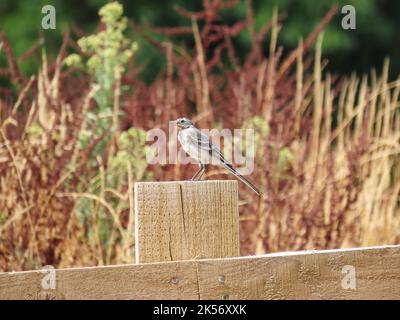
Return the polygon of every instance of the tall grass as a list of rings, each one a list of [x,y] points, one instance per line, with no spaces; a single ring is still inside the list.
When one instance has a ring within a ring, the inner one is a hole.
[[[67,50],[82,53],[71,36],[66,36],[58,58],[51,64],[43,54],[41,71],[29,80],[21,74],[5,34],[0,33],[3,48],[10,66],[1,73],[13,82],[19,93],[12,102],[5,90],[0,99],[0,270],[27,270],[51,264],[58,267],[87,266],[134,262],[133,222],[133,182],[143,180],[176,180],[189,178],[197,168],[180,165],[148,165],[145,159],[145,130],[156,127],[168,130],[168,121],[184,115],[193,118],[200,127],[254,128],[256,135],[256,168],[251,178],[264,192],[260,199],[240,184],[241,254],[257,254],[284,250],[317,249],[400,243],[400,116],[399,103],[400,81],[388,81],[389,60],[385,60],[382,71],[360,77],[331,75],[324,70],[327,64],[323,59],[323,29],[337,11],[333,7],[305,40],[300,40],[298,48],[284,58],[279,44],[279,31],[285,16],[276,12],[264,27],[256,31],[250,5],[247,18],[232,25],[221,25],[217,20],[219,10],[233,7],[237,1],[204,1],[204,11],[192,13],[177,9],[184,16],[189,18],[190,28],[153,28],[150,34],[130,21],[133,32],[139,33],[166,56],[167,66],[150,85],[139,80],[140,66],[136,66],[134,55],[127,61],[120,78],[112,87],[114,99],[110,99],[109,128],[96,103],[96,80],[92,74],[62,65]],[[242,32],[250,32],[252,48],[242,61],[236,56],[234,40]],[[173,37],[191,34],[194,40],[194,48],[186,48],[171,41],[159,42],[151,35],[156,32]],[[214,167],[205,178],[229,178],[228,174]],[[263,41],[269,32],[270,40],[267,57],[263,53]],[[118,130],[111,129],[118,121],[120,125]],[[315,43],[315,54],[309,51]]]

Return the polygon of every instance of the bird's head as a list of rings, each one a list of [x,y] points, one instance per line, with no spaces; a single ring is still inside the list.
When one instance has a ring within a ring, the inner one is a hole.
[[[193,124],[189,119],[185,118],[179,118],[176,120],[176,124],[179,130],[180,129],[185,129],[190,127],[194,125]]]

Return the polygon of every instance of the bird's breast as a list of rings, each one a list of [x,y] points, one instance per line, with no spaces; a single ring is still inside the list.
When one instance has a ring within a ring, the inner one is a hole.
[[[198,144],[194,143],[193,138],[191,138],[192,133],[190,128],[186,129],[182,129],[178,134],[178,139],[181,144],[184,151],[191,157],[199,161],[201,160],[201,156]]]

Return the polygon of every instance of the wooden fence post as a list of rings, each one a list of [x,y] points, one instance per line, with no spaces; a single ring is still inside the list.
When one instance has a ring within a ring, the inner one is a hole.
[[[208,258],[219,258],[239,256],[239,224],[238,201],[238,188],[237,181],[195,181],[155,182],[139,182],[135,184],[135,233],[136,263],[144,263]]]

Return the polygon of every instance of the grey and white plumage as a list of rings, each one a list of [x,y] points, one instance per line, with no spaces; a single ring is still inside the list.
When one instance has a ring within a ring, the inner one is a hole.
[[[193,124],[188,118],[180,118],[175,121],[179,131],[178,135],[178,139],[182,146],[182,147],[187,154],[199,162],[200,169],[192,178],[192,180],[200,180],[204,173],[209,163],[223,166],[260,196],[260,193],[256,187],[236,170],[224,157],[220,150],[212,143],[208,136],[204,134],[197,128]]]

